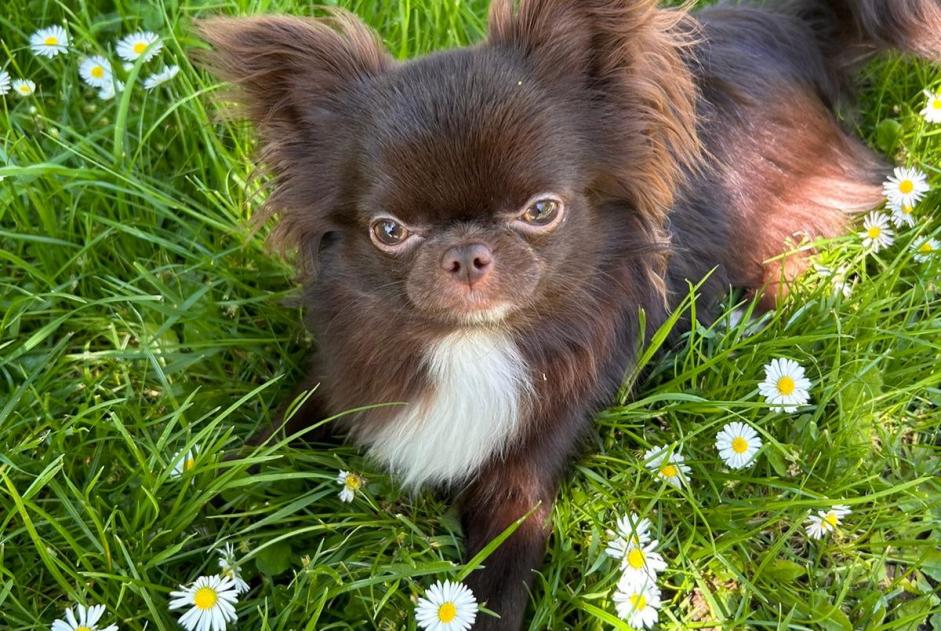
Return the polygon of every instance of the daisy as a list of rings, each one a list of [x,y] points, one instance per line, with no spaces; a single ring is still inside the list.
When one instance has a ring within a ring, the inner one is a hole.
[[[104,605],[98,605],[87,608],[81,605],[75,605],[75,609],[77,613],[73,613],[73,608],[69,608],[65,609],[65,620],[59,619],[52,622],[51,631],[118,631],[118,626],[113,624],[99,629],[96,625],[106,610]]]
[[[925,94],[927,98],[926,107],[919,113],[930,123],[941,123],[941,94],[934,93],[925,89]]]
[[[170,611],[187,607],[192,607],[179,618],[178,622],[189,631],[225,631],[228,623],[236,621],[237,617],[235,610],[238,595],[231,579],[215,575],[199,577],[190,587],[180,586],[180,591],[171,591]]]
[[[123,81],[115,80],[102,87],[98,92],[98,97],[102,100],[108,101],[114,98],[118,93],[123,92],[125,85]]]
[[[621,558],[620,565],[624,577],[630,577],[639,583],[655,582],[658,573],[666,569],[667,565],[662,556],[656,550],[659,541],[652,541],[644,545],[635,545],[629,544]]]
[[[891,219],[895,226],[900,229],[906,226],[910,227],[915,225],[914,208],[913,206],[902,204],[891,204],[890,208],[892,212]]]
[[[681,454],[675,451],[670,451],[667,447],[661,448],[654,447],[646,451],[644,455],[644,460],[646,467],[660,478],[676,488],[680,488],[687,479],[690,470]]]
[[[842,519],[852,512],[846,505],[837,505],[832,507],[830,511],[818,511],[817,515],[811,515],[808,519],[808,524],[806,528],[807,534],[812,538],[818,540],[822,538],[827,533],[835,531],[840,524]]]
[[[51,58],[61,53],[66,53],[69,45],[69,38],[64,28],[58,25],[54,25],[34,32],[30,37],[30,46],[32,51],[35,55]]]
[[[249,591],[250,587],[246,581],[241,577],[240,568],[235,555],[234,549],[231,543],[226,543],[225,547],[218,551],[220,558],[217,560],[220,568],[220,575],[233,581],[236,594],[244,593]]]
[[[337,477],[337,483],[344,487],[339,494],[341,501],[349,503],[353,501],[355,495],[362,487],[365,481],[361,476],[350,472],[341,470]]]
[[[624,559],[630,546],[641,546],[650,542],[651,538],[649,534],[650,522],[646,517],[642,519],[634,512],[619,518],[617,522],[617,534],[611,533],[612,538],[605,551],[608,556],[622,560]]]
[[[35,93],[36,85],[32,80],[26,79],[20,79],[12,82],[12,88],[20,97],[26,97]]]
[[[941,242],[935,239],[923,238],[914,244],[915,255],[914,256],[915,260],[922,263],[927,262],[932,256],[936,256],[939,251],[941,251]]]
[[[454,630],[465,631],[473,626],[476,619],[478,605],[475,597],[470,589],[462,583],[453,583],[448,580],[443,583],[437,582],[425,592],[424,596],[418,600],[415,613],[418,626],[422,629],[430,631],[445,631]]]
[[[716,447],[723,461],[732,469],[740,469],[750,465],[762,445],[762,441],[754,429],[744,423],[738,422],[733,422],[728,424],[717,434]]]
[[[0,95],[5,95],[10,91],[11,81],[9,73],[5,71],[0,71]]]
[[[173,457],[174,467],[170,477],[174,478],[180,478],[185,472],[190,472],[195,468],[196,458],[199,450],[198,446],[195,446],[185,453],[181,452],[177,452]]]
[[[847,267],[843,266],[834,271],[827,267],[821,265],[815,264],[815,268],[822,278],[830,278],[832,291],[834,296],[841,294],[845,298],[849,299],[852,295],[854,286],[854,281],[848,278],[848,271]]]
[[[773,412],[793,413],[797,411],[798,406],[807,404],[809,400],[809,390],[811,383],[805,376],[804,369],[795,361],[788,359],[775,359],[765,366],[765,381],[759,384],[759,391],[766,400],[772,407]]]
[[[122,38],[117,44],[115,51],[122,60],[129,62],[133,62],[142,57],[145,62],[150,60],[159,53],[163,46],[158,35],[154,33],[145,31],[140,31]]]
[[[613,597],[618,615],[632,627],[636,629],[644,629],[653,627],[658,621],[658,610],[661,605],[661,594],[659,588],[650,583],[637,583],[631,580],[625,575],[619,582],[617,590]]]
[[[916,169],[899,167],[894,170],[894,175],[889,177],[884,186],[884,192],[891,205],[906,205],[914,207],[930,189],[927,183],[925,174]]]
[[[178,74],[180,69],[178,65],[172,65],[170,66],[165,66],[162,70],[147,77],[143,83],[143,87],[147,90],[152,90],[164,83],[172,79]]]
[[[97,88],[105,88],[112,83],[112,69],[109,61],[100,55],[94,55],[96,56],[86,57],[80,62],[79,71],[81,77],[89,86]]]
[[[874,252],[878,252],[883,249],[891,246],[894,242],[894,232],[889,226],[889,218],[886,214],[877,212],[871,212],[866,218],[864,222],[864,232],[860,233],[864,246]]]

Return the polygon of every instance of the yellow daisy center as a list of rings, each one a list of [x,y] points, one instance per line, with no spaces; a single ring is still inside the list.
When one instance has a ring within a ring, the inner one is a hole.
[[[43,41],[44,45],[49,46],[54,46],[58,44],[58,39],[55,35],[51,35],[46,37]]]
[[[80,626],[76,628],[75,631],[93,631],[90,627],[86,626]]]
[[[910,179],[904,179],[899,184],[899,191],[903,194],[911,194],[914,190],[914,182]]]
[[[913,207],[908,205],[903,205],[901,208],[901,213],[904,215],[911,215],[913,211]]]
[[[747,440],[741,436],[737,436],[732,440],[731,445],[732,450],[737,454],[741,454],[745,453],[748,449],[749,445]]]
[[[936,110],[941,110],[941,99],[937,98],[932,101],[932,108]]]
[[[145,52],[148,46],[147,42],[141,41],[133,45],[132,49],[135,54],[139,55]]]
[[[194,605],[199,609],[206,610],[213,608],[218,603],[218,596],[216,591],[210,587],[202,587],[195,592],[193,600]]]
[[[643,569],[645,566],[645,555],[642,549],[638,548],[632,548],[628,551],[626,559],[629,566],[635,569]]]
[[[660,468],[659,472],[662,477],[672,478],[677,476],[679,472],[676,466],[672,464],[666,464]]]
[[[449,623],[453,621],[457,616],[457,607],[451,602],[444,602],[438,609],[438,617],[440,622]]]
[[[345,484],[346,488],[352,491],[356,491],[360,489],[362,485],[362,480],[359,476],[353,475],[348,475],[346,479]]]
[[[97,79],[103,78],[105,74],[104,68],[99,65],[93,67],[90,71],[91,76]]]
[[[928,254],[933,253],[934,249],[933,245],[929,242],[926,242],[919,247],[918,251],[923,254]]]
[[[192,470],[195,466],[195,460],[191,457],[185,459],[183,465],[184,470],[188,471]]]
[[[880,236],[882,231],[880,227],[874,226],[868,229],[867,234],[870,239],[875,239]]]
[[[645,608],[647,604],[645,596],[642,594],[634,594],[630,596],[629,600],[632,605],[634,610],[637,611],[641,610]]]
[[[28,94],[30,92],[30,88],[28,84],[23,84],[19,86],[19,91],[24,94]]]
[[[795,380],[789,376],[782,376],[777,383],[777,388],[780,394],[787,396],[793,394],[796,388]],[[872,236],[872,229],[870,229],[870,236]],[[878,236],[878,234],[874,236]]]
[[[838,516],[833,512],[829,512],[822,520],[831,527],[836,528],[839,522]]]

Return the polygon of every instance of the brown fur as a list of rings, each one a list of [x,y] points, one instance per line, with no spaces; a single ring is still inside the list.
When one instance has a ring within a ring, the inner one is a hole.
[[[849,69],[875,50],[895,47],[936,59],[941,55],[941,10],[935,0],[782,0],[761,8],[720,4],[692,15],[682,9],[658,9],[654,0],[493,0],[489,37],[480,45],[401,63],[392,60],[372,33],[351,15],[336,10],[326,21],[281,17],[208,20],[197,27],[213,49],[202,54],[210,69],[239,88],[237,97],[260,132],[262,161],[274,185],[261,217],[279,216],[275,241],[298,252],[309,319],[319,344],[307,384],[320,387],[295,420],[305,423],[364,405],[426,402],[435,391],[426,366],[426,349],[461,327],[486,326],[509,336],[525,363],[535,393],[521,408],[521,430],[456,492],[462,504],[468,557],[529,511],[533,515],[468,579],[477,596],[503,618],[480,617],[476,629],[518,629],[523,623],[528,588],[545,547],[553,498],[566,467],[594,413],[608,402],[633,364],[635,351],[686,294],[688,286],[706,277],[697,311],[703,319],[732,286],[762,293],[769,308],[781,299],[807,259],[793,247],[844,232],[849,214],[878,205],[887,165],[841,126],[833,108],[848,97]],[[494,266],[480,283],[465,287],[441,267],[442,254],[475,243],[493,254]],[[516,218],[534,195],[552,193],[565,201],[565,219],[551,231],[520,231]],[[351,414],[340,423],[346,433],[362,443],[382,425],[396,422],[400,407],[386,406]],[[369,238],[378,215],[395,217],[416,235],[398,251],[380,251]],[[476,308],[499,304],[509,307],[500,322],[470,325],[463,319]]]

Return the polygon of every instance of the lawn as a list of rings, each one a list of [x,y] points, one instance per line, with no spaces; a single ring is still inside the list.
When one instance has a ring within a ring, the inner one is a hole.
[[[241,451],[242,441],[273,420],[298,379],[314,339],[302,329],[290,262],[275,255],[249,221],[264,192],[252,179],[253,134],[244,124],[219,119],[212,95],[219,85],[187,60],[196,42],[190,20],[208,14],[310,13],[302,0],[4,0],[0,18],[0,68],[36,83],[36,94],[0,96],[0,628],[45,630],[73,603],[106,605],[101,624],[128,629],[176,629],[179,612],[168,611],[171,590],[218,571],[216,550],[231,542],[250,590],[238,599],[238,629],[413,629],[415,600],[436,580],[460,580],[474,568],[461,565],[462,538],[456,510],[431,492],[410,496],[352,447],[315,448],[287,440]],[[941,257],[917,260],[913,246],[941,233],[941,195],[934,189],[916,209],[916,225],[899,229],[893,246],[872,254],[856,233],[821,246],[817,269],[801,279],[781,311],[693,328],[678,345],[645,353],[643,370],[627,378],[634,390],[599,415],[593,435],[560,494],[546,563],[532,593],[531,629],[630,628],[616,617],[612,596],[620,569],[603,551],[618,517],[632,510],[649,519],[668,568],[661,576],[663,629],[941,629]],[[941,127],[921,117],[925,88],[941,89],[940,68],[898,57],[884,57],[860,75],[861,112],[847,112],[845,122],[897,164],[919,168],[941,190]],[[404,58],[477,40],[485,30],[485,0],[339,1],[376,27],[395,56]],[[785,356],[802,364],[811,382],[810,403],[795,414],[773,412],[757,391],[767,363]],[[732,420],[752,425],[765,444],[752,466],[737,471],[724,466],[715,448],[716,434]],[[645,469],[643,453],[660,445],[675,445],[691,468],[688,484],[677,490]],[[104,54],[128,88],[107,101],[79,79],[81,57]],[[121,69],[115,41],[142,28],[159,34],[165,46],[154,59]],[[73,50],[53,57],[35,56],[28,45],[34,30],[65,24]],[[852,509],[837,529],[817,542],[805,533],[808,516],[837,504]],[[367,483],[350,504],[340,501],[339,470],[363,475]],[[151,90],[142,89],[143,78],[174,63],[180,74]],[[193,467],[173,473],[185,452],[193,452]]]

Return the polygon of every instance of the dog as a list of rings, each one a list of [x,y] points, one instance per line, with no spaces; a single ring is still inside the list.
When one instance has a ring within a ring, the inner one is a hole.
[[[350,13],[335,11],[321,20],[290,17],[210,18],[196,28],[209,45],[203,60],[220,79],[230,82],[260,138],[260,162],[273,184],[260,218],[278,217],[273,237],[282,248],[296,250],[308,318],[318,343],[308,384],[320,386],[293,420],[308,423],[357,407],[337,422],[342,432],[412,488],[435,487],[459,496],[468,559],[524,516],[518,528],[467,581],[478,598],[501,617],[479,617],[477,629],[520,629],[532,579],[545,553],[553,496],[595,413],[612,400],[644,339],[661,326],[692,284],[699,283],[697,317],[706,318],[731,288],[742,288],[772,309],[807,263],[794,245],[844,234],[855,213],[881,205],[888,164],[842,126],[834,110],[851,99],[851,73],[872,54],[889,48],[941,60],[941,4],[936,0],[778,0],[759,5],[720,4],[697,11],[658,7],[655,0],[493,0],[484,42],[404,62],[393,60],[374,33]]]

